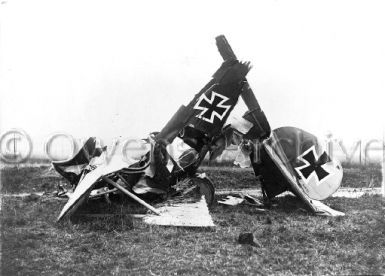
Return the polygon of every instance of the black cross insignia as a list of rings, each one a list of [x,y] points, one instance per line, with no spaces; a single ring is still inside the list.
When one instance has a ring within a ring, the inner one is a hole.
[[[215,118],[222,120],[225,116],[229,109],[230,109],[231,105],[225,105],[223,104],[229,100],[229,98],[214,91],[211,91],[211,93],[210,97],[206,97],[204,93],[193,108],[202,111],[197,117],[208,122],[213,123]]]
[[[308,179],[310,175],[314,172],[315,172],[317,176],[319,181],[327,177],[330,173],[325,170],[321,166],[330,161],[330,159],[326,152],[323,152],[321,156],[320,156],[317,160],[315,155],[314,150],[310,150],[309,152],[302,156],[300,157],[304,160],[308,162],[306,167],[300,168],[298,168],[298,171],[300,171],[302,175],[305,179]]]

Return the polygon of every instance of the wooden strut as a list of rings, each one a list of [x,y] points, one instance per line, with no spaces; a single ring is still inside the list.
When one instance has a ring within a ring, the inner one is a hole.
[[[93,195],[89,197],[90,199],[98,197],[103,195],[107,195],[116,191],[118,190],[115,188],[107,191],[105,191],[101,192],[97,194]]]
[[[155,208],[144,201],[126,189],[110,179],[104,175],[103,180],[112,185],[119,190],[142,205],[156,214],[160,216],[161,215],[159,211]]]

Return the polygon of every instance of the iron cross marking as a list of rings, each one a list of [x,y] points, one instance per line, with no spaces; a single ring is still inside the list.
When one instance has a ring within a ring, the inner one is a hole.
[[[229,98],[214,91],[212,91],[210,96],[208,97],[204,94],[200,97],[196,104],[195,103],[194,109],[203,111],[196,116],[201,119],[210,123],[214,122],[215,118],[221,120],[224,118],[231,107],[231,105],[225,105]]]
[[[300,171],[302,175],[305,179],[308,179],[313,172],[317,175],[319,181],[320,181],[327,177],[330,173],[325,170],[325,169],[321,166],[330,161],[330,159],[326,152],[323,152],[321,156],[317,159],[315,155],[315,151],[313,148],[306,153],[306,154],[301,156],[302,161],[303,161],[307,164],[303,167],[297,169]]]

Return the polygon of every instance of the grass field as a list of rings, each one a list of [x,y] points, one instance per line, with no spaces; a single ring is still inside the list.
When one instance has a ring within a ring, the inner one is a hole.
[[[101,218],[83,218],[56,224],[55,220],[65,201],[46,196],[41,197],[33,195],[24,198],[3,197],[1,216],[2,251],[1,262],[1,275],[188,275],[232,275],[279,274],[286,275],[311,274],[322,275],[381,274],[385,273],[385,200],[378,196],[368,196],[357,199],[331,198],[324,202],[331,207],[346,213],[345,217],[333,218],[313,216],[305,210],[301,202],[290,196],[278,199],[278,205],[262,213],[249,206],[230,207],[215,205],[210,210],[217,228],[213,229],[193,229],[153,226],[149,226],[130,218],[125,202],[109,205],[95,202],[88,208],[100,213],[101,209],[113,215]],[[9,168],[2,171],[2,193],[53,191],[62,179],[47,171],[47,167],[37,168]],[[207,173],[213,180],[217,189],[228,188],[248,188],[256,186],[252,171],[228,168],[206,168]],[[379,186],[380,175],[379,168],[346,167],[343,186],[358,187]],[[252,232],[255,239],[255,245],[242,245],[237,242],[239,233]]]

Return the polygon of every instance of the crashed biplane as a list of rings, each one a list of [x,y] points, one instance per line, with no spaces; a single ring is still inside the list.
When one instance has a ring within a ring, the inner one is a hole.
[[[325,215],[343,215],[318,201],[326,198],[339,188],[342,178],[342,169],[340,164],[328,156],[315,136],[294,127],[282,127],[272,131],[267,119],[247,81],[246,76],[251,67],[249,62],[239,62],[224,36],[216,37],[218,49],[224,60],[209,82],[194,97],[188,105],[182,105],[160,132],[154,133],[142,141],[146,146],[146,151],[139,158],[127,160],[118,155],[114,155],[106,161],[106,148],[98,147],[95,138],[90,138],[72,159],[65,161],[53,162],[54,168],[73,185],[73,193],[68,194],[69,199],[60,213],[58,220],[68,217],[87,199],[120,192],[132,198],[159,216],[166,215],[143,200],[143,195],[154,194],[166,199],[177,193],[184,195],[193,190],[210,206],[214,201],[214,186],[205,175],[196,172],[207,154],[211,160],[222,154],[223,150],[232,143],[237,142],[253,168],[256,176],[260,180],[265,202],[284,192],[290,191],[300,198],[314,213]],[[248,109],[244,117],[230,122],[228,118],[241,96]],[[178,154],[170,154],[169,147],[176,140],[182,141],[185,149]],[[169,211],[169,225],[186,225],[186,221],[180,224],[172,219]],[[203,207],[200,200],[200,211],[208,215],[208,209]],[[208,220],[207,225],[203,222],[201,226],[212,226],[212,221]]]

